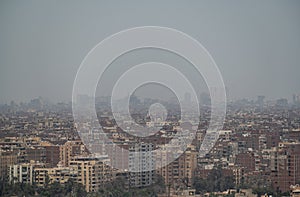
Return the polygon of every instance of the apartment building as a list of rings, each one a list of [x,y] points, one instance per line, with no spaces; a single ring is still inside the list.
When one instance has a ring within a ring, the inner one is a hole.
[[[13,183],[19,182],[24,183],[33,184],[35,180],[34,173],[34,169],[44,167],[44,165],[45,164],[32,161],[30,163],[26,163],[11,165],[8,168],[8,178],[9,182],[15,182]]]
[[[165,180],[165,184],[175,188],[176,187],[189,187],[192,185],[192,181],[194,174],[194,172],[197,166],[197,152],[194,145],[190,145],[184,153],[178,158],[167,166],[160,168],[157,169],[157,174],[161,175],[164,179]],[[168,157],[167,153],[164,157]]]
[[[140,142],[142,143],[137,143],[129,147],[129,172],[130,170],[129,177],[129,186],[132,187],[142,187],[151,185],[153,182],[155,171],[155,159],[154,155],[152,151],[154,150],[154,145],[150,143],[146,143]]]
[[[86,151],[84,144],[79,140],[75,140],[77,141],[67,141],[64,145],[60,146],[60,151],[59,155],[60,161],[62,165],[63,166],[68,167],[70,161],[73,156],[80,155],[84,154]]]
[[[110,162],[108,156],[74,156],[76,157],[72,157],[70,162],[69,163],[69,167],[72,168],[74,174],[76,174],[75,181],[82,184],[87,192],[93,192],[98,191],[101,186],[108,182],[112,181],[113,177],[112,169],[109,164]]]
[[[68,167],[58,166],[59,167],[49,168],[35,168],[34,171],[34,176],[35,184],[38,186],[42,187],[46,185],[46,184],[50,184],[56,182],[63,184],[67,182],[70,178],[76,179],[77,173],[77,171],[73,170],[74,169]]]
[[[290,190],[290,186],[300,182],[300,143],[292,142],[280,142],[277,148],[274,148],[271,154],[270,169],[271,167],[271,177],[273,186],[277,191],[286,192]]]

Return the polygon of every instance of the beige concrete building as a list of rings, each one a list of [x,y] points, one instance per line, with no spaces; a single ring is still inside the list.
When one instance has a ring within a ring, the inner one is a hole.
[[[87,152],[86,151],[84,144],[79,140],[76,141],[68,141],[63,145],[61,146],[59,152],[60,150],[59,156],[61,165],[66,167],[69,166],[69,163],[72,157],[77,155],[81,155]]]
[[[67,182],[70,178],[76,179],[77,173],[77,172],[72,169],[73,168],[58,166],[60,167],[48,168],[38,168],[34,169],[34,177],[36,185],[41,187],[47,185],[45,184],[50,184],[56,182],[63,184]]]
[[[298,185],[293,185],[289,188],[291,188],[291,195],[289,196],[294,197],[300,197],[300,185],[296,184]]]
[[[73,169],[75,174],[76,174],[75,181],[82,184],[87,192],[93,192],[98,191],[101,186],[108,182],[112,181],[113,175],[112,169],[109,164],[110,160],[109,160],[108,156],[93,157],[94,156],[74,156],[76,157],[72,157],[71,161],[69,163],[69,167]]]
[[[36,163],[32,161],[29,163],[25,163],[12,165],[8,167],[8,178],[9,182],[14,182],[14,183],[18,182],[25,183],[33,184],[35,180],[34,175],[34,169],[37,168],[43,167],[45,165],[42,163]]]

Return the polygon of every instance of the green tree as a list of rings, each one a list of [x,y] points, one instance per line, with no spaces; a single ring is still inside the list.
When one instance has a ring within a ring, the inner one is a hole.
[[[222,191],[228,190],[226,189],[231,189],[235,187],[234,178],[233,176],[224,176],[222,173],[222,169],[220,168],[216,168],[211,171],[206,179],[195,177],[193,181],[193,186],[196,190],[196,193],[215,192]]]

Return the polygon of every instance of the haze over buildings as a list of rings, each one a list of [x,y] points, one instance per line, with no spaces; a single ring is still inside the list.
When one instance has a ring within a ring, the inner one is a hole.
[[[45,1],[41,2],[33,1],[0,1],[0,102],[21,101],[28,100],[40,96],[56,101],[70,101],[73,83],[78,67],[88,52],[98,43],[109,35],[131,27],[150,25],[170,27],[184,32],[195,38],[204,45],[211,54],[219,67],[231,97],[236,98],[250,97],[254,98],[258,95],[264,95],[268,98],[292,97],[292,93],[300,93],[299,85],[300,36],[299,10],[300,6],[300,1],[228,1],[224,2],[212,1],[191,1],[170,1],[129,1],[110,2],[98,1],[89,2],[73,1]],[[128,63],[133,62],[132,58]]]

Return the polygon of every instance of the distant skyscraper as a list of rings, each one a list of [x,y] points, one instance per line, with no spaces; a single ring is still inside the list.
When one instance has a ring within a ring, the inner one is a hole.
[[[264,102],[265,96],[261,96],[261,95],[257,97],[257,103],[261,108],[264,104]]]
[[[200,95],[200,100],[201,104],[208,105],[210,105],[211,101],[210,96],[208,93],[204,92],[203,91]]]
[[[300,94],[293,94],[293,104],[297,104],[295,105],[300,104]]]
[[[287,107],[288,105],[288,100],[285,98],[281,98],[283,99],[279,99],[276,101],[276,105],[279,107]]]

